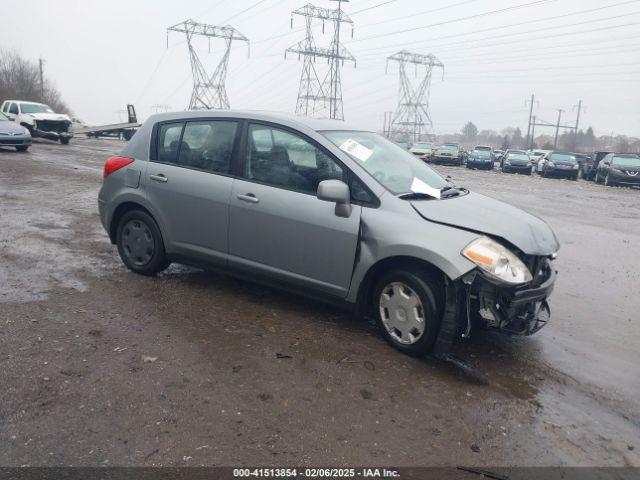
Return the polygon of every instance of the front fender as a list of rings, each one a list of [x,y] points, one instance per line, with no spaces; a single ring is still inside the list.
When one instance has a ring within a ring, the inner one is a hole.
[[[365,208],[362,215],[359,253],[355,266],[347,302],[357,302],[358,292],[368,272],[380,262],[395,257],[414,258],[428,263],[439,269],[451,280],[455,280],[474,269],[476,265],[461,255],[462,248],[481,236],[476,233],[424,220],[412,211],[405,215],[378,209]]]

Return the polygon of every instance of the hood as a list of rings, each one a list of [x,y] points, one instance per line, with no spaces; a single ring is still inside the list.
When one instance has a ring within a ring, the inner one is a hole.
[[[0,135],[5,134],[26,135],[24,127],[12,121],[0,121]]]
[[[47,113],[33,113],[31,114],[24,114],[32,117],[37,120],[58,121],[63,121],[72,122],[69,116],[65,114]]]
[[[461,228],[501,238],[514,245],[527,255],[551,255],[559,249],[559,243],[554,233],[545,221],[535,216],[508,204],[477,193],[472,192],[463,196],[442,200],[415,201],[411,202],[416,211],[426,220]]]

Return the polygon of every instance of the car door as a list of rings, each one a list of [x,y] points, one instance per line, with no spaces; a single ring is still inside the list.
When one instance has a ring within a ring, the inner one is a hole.
[[[189,259],[197,259],[219,266],[225,265],[228,251],[228,235],[229,201],[233,180],[231,173],[232,160],[238,147],[239,137],[238,121],[234,120],[218,119],[198,120],[159,123],[153,135],[155,144],[142,182],[145,194],[161,226],[167,252],[174,255],[181,255]]]
[[[338,161],[316,143],[296,132],[267,124],[252,123],[247,126],[246,141],[242,149],[244,156],[243,175],[234,182],[230,203],[229,250],[229,265],[263,275],[275,281],[284,281],[302,287],[342,297],[346,296],[350,283],[358,243],[361,209],[361,205],[354,205],[350,216],[346,218],[336,216],[334,203],[319,200],[316,196],[317,186],[321,181],[329,179],[344,179],[346,170]]]
[[[15,121],[19,114],[18,104],[12,102],[9,106],[7,115],[10,119],[11,120]]]

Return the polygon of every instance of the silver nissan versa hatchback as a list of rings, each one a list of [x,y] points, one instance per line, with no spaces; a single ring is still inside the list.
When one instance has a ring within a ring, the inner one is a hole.
[[[543,327],[551,315],[546,301],[553,288],[556,275],[552,263],[560,244],[545,221],[504,203],[457,186],[405,150],[377,134],[348,126],[344,122],[296,117],[292,115],[234,111],[193,111],[155,115],[147,120],[118,157],[109,158],[104,167],[104,182],[99,194],[100,218],[125,265],[136,274],[155,275],[173,262],[220,270],[344,305],[363,316],[375,317],[384,336],[392,346],[409,355],[444,354],[456,337],[469,336],[473,328],[495,329],[514,334],[529,335]]]

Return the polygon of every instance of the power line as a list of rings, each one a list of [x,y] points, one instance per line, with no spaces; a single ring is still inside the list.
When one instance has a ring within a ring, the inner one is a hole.
[[[555,1],[557,0],[536,0],[536,1],[518,5],[507,7],[501,9],[484,12],[464,17],[448,20],[427,25],[394,31],[353,40],[352,43],[364,41],[376,38],[380,38],[424,29],[468,20],[515,10],[551,2]]]
[[[231,20],[263,3],[268,0],[259,0],[245,9],[219,23],[221,24],[225,24]]]
[[[367,11],[386,5],[390,3],[393,3],[398,0],[388,0],[384,2],[370,7],[355,11],[349,15],[353,16],[363,12]]]
[[[519,26],[546,21],[554,20],[571,16],[589,13],[630,3],[636,3],[640,0],[629,1],[592,9],[574,12],[516,23],[488,28],[481,30],[476,30],[469,32],[440,36],[433,39],[421,40],[409,42],[404,42],[400,44],[388,45],[384,47],[377,47],[361,50],[365,52],[368,51],[379,50],[382,48],[392,48],[399,45],[407,45],[457,37],[471,35],[478,33]],[[581,22],[575,22],[567,24],[554,26],[553,28],[562,28],[615,19],[636,14],[640,12],[632,12],[614,16],[588,20]],[[509,37],[515,35],[520,35],[539,32],[539,30],[529,30],[525,32],[515,32],[487,37],[482,37],[478,39],[473,39],[474,42],[491,39]],[[458,42],[442,44],[440,45],[454,45],[468,42],[470,40],[463,40]],[[370,54],[363,54],[362,56],[368,56],[375,55],[375,53]],[[430,47],[437,46],[430,43]]]
[[[440,11],[451,8],[478,1],[479,0],[465,0],[454,4],[441,7],[418,12],[410,15],[406,15],[376,22],[372,23],[365,24],[358,28],[364,28],[392,22],[409,18],[414,18],[423,15]]]

